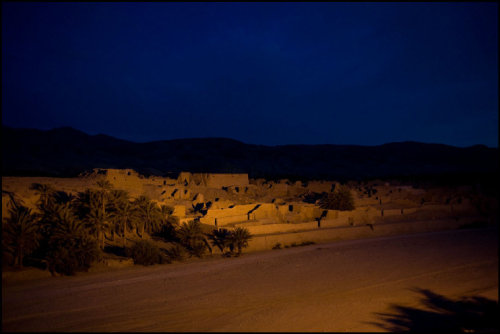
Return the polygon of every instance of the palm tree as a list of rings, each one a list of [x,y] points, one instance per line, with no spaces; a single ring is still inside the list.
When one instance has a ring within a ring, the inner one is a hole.
[[[129,194],[127,191],[119,189],[112,189],[109,193],[109,200],[112,205],[115,203],[125,201],[125,200],[129,201]]]
[[[127,199],[115,203],[114,209],[111,214],[112,220],[117,223],[122,236],[122,241],[123,247],[126,247],[127,230],[135,228],[138,224],[138,218],[137,211],[134,205]]]
[[[83,224],[77,217],[75,214],[74,207],[69,203],[54,203],[49,207],[44,209],[44,211],[42,214],[42,226],[44,229],[44,236],[48,238],[54,235],[59,228],[65,225],[69,222],[77,221]]]
[[[230,241],[231,233],[226,229],[220,228],[218,229],[214,229],[211,234],[208,234],[207,236],[211,242],[213,246],[214,246],[218,247],[223,255],[224,255],[224,249],[229,246],[231,239]]]
[[[75,201],[75,207],[77,216],[86,223],[90,231],[99,241],[101,249],[104,249],[104,235],[109,226],[108,225],[109,212],[108,212],[102,208],[102,199],[101,195],[98,191],[91,189],[87,189],[83,192],[79,192]]]
[[[111,191],[113,189],[113,185],[107,180],[100,180],[96,182],[97,187],[102,191],[107,192]]]
[[[122,222],[118,219],[115,218],[116,214],[115,215],[117,209],[122,203],[129,202],[129,195],[127,191],[116,189],[112,189],[108,195],[108,201],[109,201],[108,205],[110,209],[110,215],[111,221],[110,227],[111,237],[114,242],[115,233],[123,234]]]
[[[162,216],[162,217],[167,218],[174,212],[174,208],[170,207],[172,206],[165,205],[161,205],[160,209]]]
[[[207,247],[211,251],[210,245],[205,238],[200,224],[198,221],[193,220],[183,224],[177,232],[178,237],[181,242],[181,244],[187,248],[191,255],[201,257]]]
[[[81,218],[85,216],[88,211],[91,197],[94,196],[95,191],[87,188],[82,192],[78,192],[78,193],[74,201],[75,207],[77,213]]]
[[[241,254],[243,248],[248,246],[248,242],[252,237],[252,236],[248,230],[248,229],[240,227],[236,227],[231,233],[230,238],[230,247],[232,248],[236,247],[238,250],[237,255]]]
[[[105,209],[109,196],[110,193],[113,187],[111,183],[109,181],[105,180],[101,180],[96,182],[96,184],[98,188],[97,193],[99,194],[101,201],[103,211],[105,211]]]
[[[90,224],[92,230],[100,242],[100,248],[104,249],[105,232],[110,228],[108,222],[109,218],[109,214],[102,210],[101,204],[99,200],[95,198],[91,200],[90,205],[89,211],[86,217],[86,222]]]
[[[5,219],[5,224],[3,227],[3,237],[4,249],[13,255],[13,261],[14,265],[23,266],[23,262],[24,256],[32,252],[38,246],[40,237],[39,231],[38,220],[34,214],[33,216],[31,209],[13,202],[13,208],[9,209],[10,216]]]
[[[56,192],[55,191],[54,187],[48,184],[32,183],[30,187],[30,189],[36,191],[34,192],[40,196],[38,204],[39,208],[43,209],[47,207],[50,203],[51,195],[52,195]]]
[[[69,204],[61,204],[56,206],[54,210],[55,212],[56,223],[52,235],[54,237],[62,239],[67,240],[71,239],[72,237],[79,236],[85,234],[86,227],[84,221],[78,220]]]
[[[111,217],[110,211],[106,208],[110,206],[107,194],[105,196],[103,191],[90,189],[87,189],[83,192],[79,192],[74,202],[77,216],[87,224],[91,231],[99,241],[101,249],[104,249],[105,232],[109,231],[111,225],[109,221]]]
[[[50,202],[53,202],[61,204],[67,203],[71,203],[75,200],[75,196],[71,193],[68,193],[64,191],[56,191],[51,194],[50,198],[52,201]]]
[[[54,213],[55,223],[51,232],[47,257],[50,272],[54,273],[55,271],[70,275],[77,270],[87,270],[90,266],[91,262],[97,258],[98,254],[98,248],[96,240],[89,237],[88,228],[83,221],[79,220],[68,203],[54,206]]]
[[[178,240],[176,235],[176,231],[179,226],[179,222],[178,218],[172,215],[174,209],[171,207],[163,204],[160,208],[161,222],[160,233],[164,239],[170,241],[174,241]]]
[[[160,225],[161,221],[161,212],[159,207],[145,196],[139,196],[134,203],[135,203],[137,207],[137,211],[138,215],[141,220],[141,232],[140,237],[143,238],[145,231],[150,234],[158,229]]]
[[[24,201],[17,195],[13,192],[7,191],[2,189],[2,195],[4,195],[4,194],[8,196],[10,201],[10,206],[13,208],[17,207],[21,205],[24,205]]]
[[[111,191],[113,187],[111,183],[107,180],[100,180],[96,182],[98,189],[97,193],[99,194],[100,203],[102,208],[102,214],[105,220],[106,219],[110,216],[106,214],[106,209],[109,203],[110,191]],[[104,225],[109,226],[107,221],[106,220]]]

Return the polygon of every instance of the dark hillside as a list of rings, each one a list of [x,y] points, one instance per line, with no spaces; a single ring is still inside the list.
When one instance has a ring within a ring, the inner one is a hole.
[[[2,126],[2,176],[50,176],[71,177],[91,168],[132,168],[145,175],[154,174],[163,175],[182,171],[203,172],[246,172],[252,177],[303,179],[356,179],[398,177],[453,175],[495,174],[498,168],[498,149],[478,145],[466,148],[460,148],[446,145],[409,142],[392,143],[376,146],[336,145],[299,145],[267,146],[246,144],[233,139],[217,138],[183,139],[138,143],[118,139],[105,135],[89,135],[68,127],[45,131],[32,129],[18,129]]]

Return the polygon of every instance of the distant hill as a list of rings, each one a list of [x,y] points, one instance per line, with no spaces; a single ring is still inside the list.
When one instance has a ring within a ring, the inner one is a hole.
[[[496,173],[498,166],[498,149],[479,145],[463,148],[439,144],[427,144],[415,142],[403,142],[372,146],[344,145],[295,145],[269,146],[246,144],[233,139],[221,138],[183,139],[137,143],[118,139],[105,135],[92,135],[67,127],[45,131],[33,129],[19,129],[2,126],[2,176],[49,176],[72,177],[92,168],[132,168],[145,175],[164,175],[175,174],[181,171],[204,172],[248,173],[250,177],[305,179],[356,179],[385,178],[395,176],[435,175],[473,173]]]

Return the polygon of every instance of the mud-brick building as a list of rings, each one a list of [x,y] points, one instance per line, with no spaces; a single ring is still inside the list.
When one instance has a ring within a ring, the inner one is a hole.
[[[239,174],[210,173],[199,173],[181,172],[178,177],[177,183],[182,184],[188,184],[186,185],[194,184],[199,186],[203,186],[211,188],[218,188],[236,186],[236,187],[243,186],[248,186],[249,184],[248,174],[241,173]]]

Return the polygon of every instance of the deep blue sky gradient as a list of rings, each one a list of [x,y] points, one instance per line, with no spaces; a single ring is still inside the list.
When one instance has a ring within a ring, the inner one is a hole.
[[[230,137],[247,143],[271,145],[290,144],[350,144],[373,145],[406,140],[465,146],[476,144],[498,147],[498,3],[185,3],[2,3],[2,123],[9,126],[48,129],[63,126],[70,126],[92,134],[102,133],[133,141],[145,141],[197,137]]]

